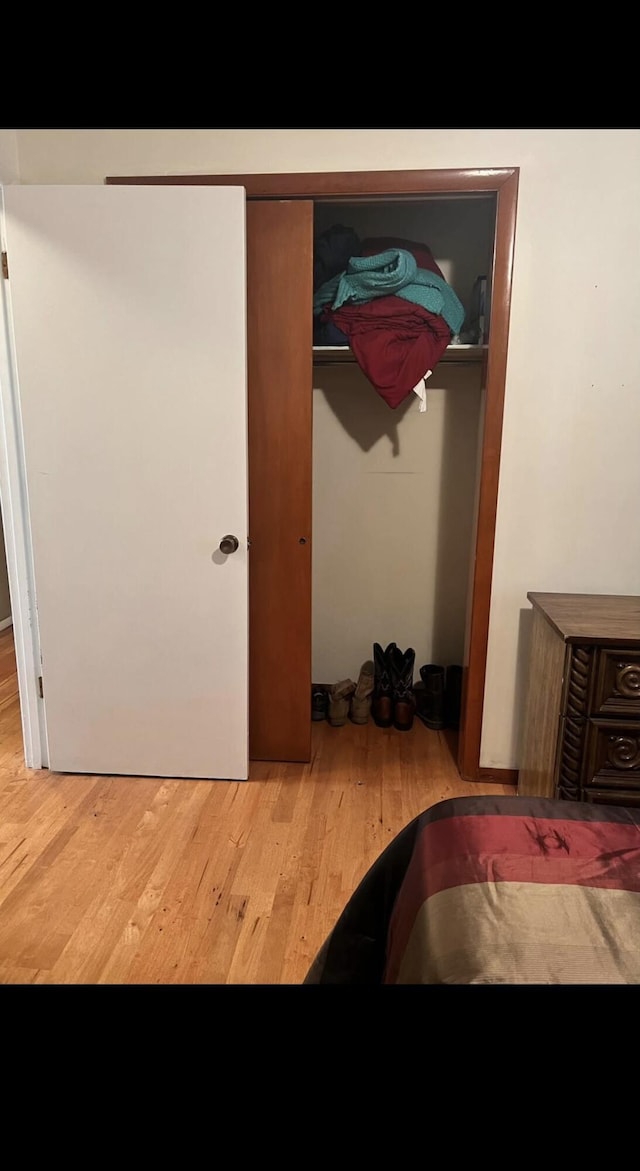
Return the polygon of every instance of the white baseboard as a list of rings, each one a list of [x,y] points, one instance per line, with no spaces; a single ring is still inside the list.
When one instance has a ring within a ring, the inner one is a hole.
[[[11,615],[0,622],[0,631],[5,629],[12,625],[12,617]]]

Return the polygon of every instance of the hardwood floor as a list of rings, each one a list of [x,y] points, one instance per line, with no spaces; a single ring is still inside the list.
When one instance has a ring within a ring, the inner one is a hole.
[[[501,784],[468,784],[459,779],[445,735],[428,731],[418,722],[409,734],[351,725],[336,730],[325,723],[313,725],[313,758],[309,765],[255,763],[248,783],[70,775],[24,769],[12,630],[0,633],[0,983],[117,984],[229,983],[234,984],[297,984],[362,876],[388,841],[422,809],[448,796],[481,793],[515,794],[515,789]]]

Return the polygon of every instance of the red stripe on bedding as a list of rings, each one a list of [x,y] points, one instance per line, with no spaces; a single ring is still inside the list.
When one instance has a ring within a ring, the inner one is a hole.
[[[640,828],[634,825],[603,821],[589,822],[506,815],[459,816],[430,823],[421,830],[391,917],[388,941],[389,969],[399,966],[419,908],[428,897],[451,887],[474,883],[499,883],[518,882],[606,888],[640,892]]]
[[[640,891],[640,829],[636,826],[606,822],[581,822],[541,818],[482,815],[457,817],[425,825],[416,842],[410,868],[417,862],[424,879],[421,892],[422,898],[449,887],[471,882],[513,881],[575,884]]]

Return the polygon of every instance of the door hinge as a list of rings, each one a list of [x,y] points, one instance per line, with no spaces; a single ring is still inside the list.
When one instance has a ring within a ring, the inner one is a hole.
[[[38,680],[38,686],[39,694],[40,698],[43,698],[43,677],[39,675]]]
[[[9,275],[8,270],[8,260],[7,253],[3,251],[1,255],[2,269],[2,275],[4,279],[8,279]]]

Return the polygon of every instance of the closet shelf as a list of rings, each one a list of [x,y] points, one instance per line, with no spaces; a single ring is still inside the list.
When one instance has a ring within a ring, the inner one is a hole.
[[[319,346],[313,345],[313,364],[319,366],[355,363],[356,359],[350,347],[344,346]],[[455,344],[448,347],[439,361],[458,362],[480,362],[486,357],[488,345]]]

